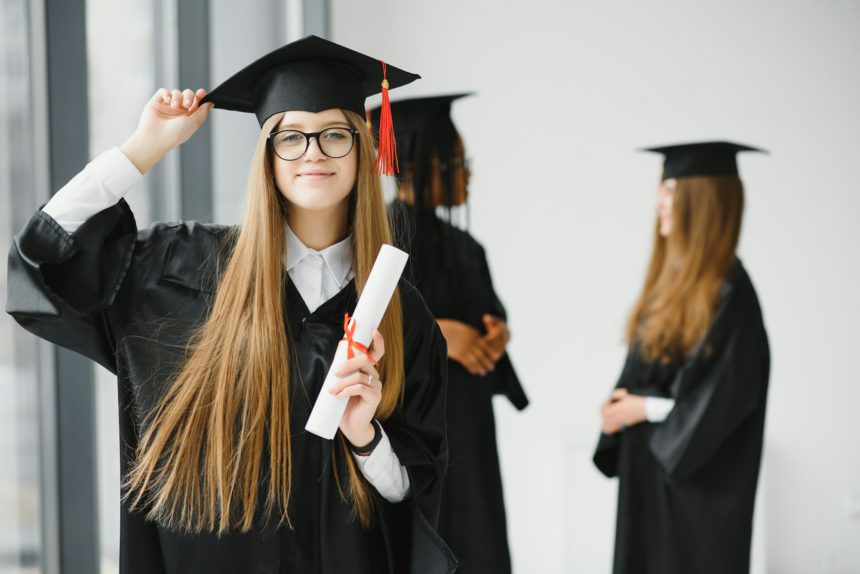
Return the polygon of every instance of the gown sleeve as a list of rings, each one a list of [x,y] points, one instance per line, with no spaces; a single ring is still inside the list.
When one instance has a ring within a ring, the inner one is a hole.
[[[401,281],[404,318],[405,389],[402,405],[390,418],[382,423],[394,451],[408,473],[411,491],[409,497],[401,503],[384,505],[383,509],[386,534],[396,552],[391,558],[394,572],[428,573],[435,572],[453,572],[457,565],[456,558],[435,530],[440,509],[442,488],[448,461],[445,409],[447,377],[447,346],[435,320],[413,286]]]
[[[401,408],[383,424],[394,451],[403,466],[407,468],[411,490],[411,498],[432,524],[436,523],[442,484],[447,466],[447,441],[445,423],[445,403],[447,379],[447,346],[439,329],[426,307],[420,310],[414,303],[404,307],[404,338],[410,343],[405,346],[405,390]],[[415,291],[411,297],[404,296],[404,300],[418,296]]]
[[[519,379],[509,354],[505,353],[496,364],[494,370],[491,374],[493,390],[493,394],[506,396],[516,409],[522,411],[528,406],[529,400]],[[476,257],[478,257],[479,279],[486,288],[489,306],[487,313],[499,317],[507,322],[507,314],[503,304],[495,291],[485,250],[478,244]]]
[[[681,481],[693,474],[710,460],[725,442],[746,419],[754,413],[765,398],[770,362],[768,342],[756,296],[748,278],[743,277],[734,285],[729,285],[721,300],[709,333],[677,375],[672,384],[672,394],[676,401],[675,407],[661,424],[656,426],[650,438],[650,449],[663,468],[674,481]]]
[[[617,476],[618,451],[619,447],[619,432],[609,435],[601,432],[593,457],[593,462],[600,472],[609,478]],[[614,388],[625,388],[629,386],[627,381],[633,369],[634,358],[633,353],[638,352],[634,349],[630,349],[628,353],[622,372]]]
[[[113,373],[117,371],[115,356],[118,326],[113,319],[111,308],[121,290],[125,290],[125,301],[135,301],[135,295],[155,272],[163,266],[164,226],[154,226],[139,234],[131,210],[124,199],[93,215],[71,234],[47,213],[41,210],[37,211],[13,239],[8,258],[8,284],[6,310],[22,327],[42,338],[92,359]]]

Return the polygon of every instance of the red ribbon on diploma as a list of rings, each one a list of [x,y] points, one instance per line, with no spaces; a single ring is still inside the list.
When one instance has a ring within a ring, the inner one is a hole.
[[[346,312],[344,319],[344,336],[342,340],[347,342],[347,358],[352,360],[355,356],[355,349],[357,349],[367,357],[376,366],[378,364],[370,354],[367,346],[354,340],[354,334],[356,327],[356,323],[353,322],[352,326],[350,328],[350,315]]]

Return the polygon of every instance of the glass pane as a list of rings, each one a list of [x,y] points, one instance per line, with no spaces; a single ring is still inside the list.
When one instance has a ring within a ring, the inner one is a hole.
[[[87,0],[87,37],[90,129],[90,156],[94,157],[111,147],[120,145],[135,129],[143,105],[155,91],[155,53],[154,34],[155,0],[127,0],[120,2],[109,0]],[[120,485],[117,387],[115,376],[96,365],[97,454],[101,574],[115,574],[119,567],[119,549]],[[154,203],[151,199],[152,190],[148,179],[125,196],[133,211],[139,228],[151,225]]]
[[[17,574],[34,573],[41,571],[42,555],[40,508],[40,482],[37,341],[19,327],[9,315],[0,312],[0,445],[0,574]],[[33,127],[30,85],[29,23],[26,0],[0,0],[0,254],[0,301],[6,301],[6,257],[13,235],[23,222],[20,214],[36,209],[32,131]],[[34,190],[28,193],[13,190]]]

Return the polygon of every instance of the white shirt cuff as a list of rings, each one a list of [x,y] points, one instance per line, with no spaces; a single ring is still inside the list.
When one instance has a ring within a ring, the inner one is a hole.
[[[130,190],[143,179],[143,176],[119,148],[114,147],[98,156],[56,193],[42,209],[63,227],[67,232],[72,233],[89,218],[103,210],[116,204]]]
[[[645,413],[646,419],[650,422],[663,422],[675,406],[675,400],[670,398],[654,397],[645,397],[644,402]]]
[[[410,483],[406,468],[401,465],[399,459],[393,450],[389,439],[382,429],[382,438],[371,454],[364,456],[352,453],[360,471],[365,477],[388,502],[396,503],[405,499],[409,493]]]

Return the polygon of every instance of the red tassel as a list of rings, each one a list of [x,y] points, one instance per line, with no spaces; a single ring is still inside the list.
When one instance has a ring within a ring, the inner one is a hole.
[[[386,65],[384,61],[381,61],[383,70],[382,93],[382,105],[380,111],[378,156],[377,154],[376,170],[379,175],[393,175],[399,171],[395,138],[391,113],[388,90],[389,86],[387,80]]]

